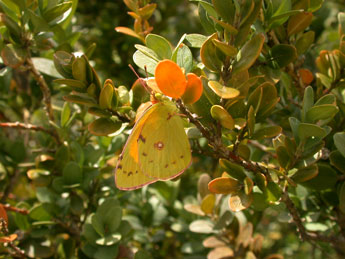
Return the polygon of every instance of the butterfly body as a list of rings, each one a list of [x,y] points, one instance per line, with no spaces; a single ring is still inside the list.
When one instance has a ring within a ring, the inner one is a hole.
[[[160,101],[152,105],[143,112],[134,127],[131,134],[128,139],[123,151],[119,158],[115,171],[115,177],[116,185],[119,189],[126,190],[136,189],[159,180],[168,180],[178,176],[191,164],[191,153],[188,138],[184,130],[182,118],[179,115],[176,107],[171,101]]]

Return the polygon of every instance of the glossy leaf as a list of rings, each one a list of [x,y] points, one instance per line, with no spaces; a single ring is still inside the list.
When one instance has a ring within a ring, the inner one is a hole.
[[[271,50],[271,53],[272,61],[277,63],[280,68],[287,66],[289,64],[294,61],[297,57],[297,52],[295,47],[291,45],[287,44],[277,44],[279,45],[275,45]]]
[[[263,34],[257,34],[242,47],[237,56],[237,59],[233,66],[232,70],[234,74],[238,73],[239,72],[250,68],[254,63],[258,57],[261,51],[265,38]]]
[[[295,45],[297,52],[298,55],[300,55],[306,52],[312,44],[314,42],[315,36],[315,32],[313,31],[308,31],[298,38]]]
[[[229,87],[222,85],[217,81],[210,81],[209,80],[208,85],[213,91],[215,93],[220,97],[224,99],[229,99],[237,97],[240,93],[237,89]]]
[[[121,122],[113,122],[112,120],[105,118],[100,118],[96,120],[89,124],[88,129],[92,134],[99,136],[106,136],[117,131],[121,126],[122,125]]]
[[[339,110],[337,106],[329,104],[323,104],[325,105],[320,105],[314,106],[308,110],[307,114],[306,115],[307,120],[311,122],[315,122],[320,120],[324,120],[333,118]]]
[[[239,192],[235,194],[232,194],[229,199],[229,206],[231,211],[237,212],[243,210],[247,208],[252,204],[253,198],[252,194],[248,195],[243,192]]]
[[[311,189],[318,190],[318,191],[323,190],[330,189],[334,188],[335,185],[337,180],[337,174],[335,170],[333,169],[328,165],[322,164],[318,164],[318,171],[319,171],[316,177],[315,177],[310,180],[304,182],[301,184]]]
[[[63,98],[65,101],[75,103],[84,105],[89,106],[95,106],[96,104],[94,100],[90,98],[78,95],[67,95],[69,96],[64,96]]]
[[[112,100],[114,93],[113,85],[111,84],[105,84],[101,91],[99,98],[99,107],[102,109],[111,109],[112,105]]]
[[[212,214],[215,206],[216,199],[214,194],[207,194],[203,199],[200,206],[202,211],[206,214]]]
[[[313,164],[313,165],[299,169],[291,178],[294,182],[299,183],[307,181],[317,176],[318,172],[318,166],[315,164]]]
[[[212,41],[215,46],[222,52],[227,56],[232,57],[236,55],[238,51],[237,50],[236,48],[224,42],[222,42],[216,39],[213,39]]]
[[[253,136],[251,137],[254,139],[260,140],[266,138],[272,138],[277,136],[282,132],[282,128],[279,126],[270,126],[268,127],[262,128],[254,132]]]
[[[201,59],[203,63],[210,71],[217,72],[221,71],[222,63],[222,62],[219,58],[217,53],[217,49],[213,42],[214,39],[217,39],[217,35],[216,33],[212,35],[203,43],[200,52]]]
[[[287,32],[289,36],[295,34],[302,31],[309,26],[312,20],[313,16],[311,12],[303,12],[293,16],[289,19],[287,30]]]
[[[329,158],[330,160],[331,165],[338,169],[340,171],[345,174],[345,169],[344,156],[337,150],[331,153]]]
[[[235,179],[228,177],[218,177],[220,178],[216,178],[209,182],[208,187],[208,188],[212,193],[221,194],[228,194],[235,193],[241,189],[242,185],[240,182]]]
[[[185,37],[185,42],[187,46],[195,48],[201,48],[204,43],[207,39],[207,37],[201,34],[187,34]]]
[[[154,51],[156,51],[155,52],[161,60],[166,59],[170,59],[172,55],[171,45],[170,45],[169,41],[164,38],[164,37],[154,34],[148,34],[145,39],[146,45],[146,46]]]
[[[229,161],[225,159],[220,159],[219,162],[219,164],[223,170],[225,170],[229,175],[237,180],[242,181],[243,181],[246,176],[243,167],[240,166]]]
[[[339,132],[335,134],[334,134],[333,138],[335,146],[336,146],[339,151],[343,156],[344,158],[345,156],[345,132]]]
[[[213,225],[210,221],[204,220],[195,220],[189,225],[189,229],[191,232],[198,233],[208,234],[213,232]]]
[[[229,129],[233,129],[235,124],[235,123],[232,117],[231,116],[222,106],[218,105],[214,105],[211,109],[211,116],[216,120],[218,120],[223,127]]]

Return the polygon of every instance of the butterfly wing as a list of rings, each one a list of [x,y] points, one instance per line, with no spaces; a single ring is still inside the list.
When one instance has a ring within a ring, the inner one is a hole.
[[[161,180],[167,180],[175,177],[181,174],[191,164],[191,152],[188,138],[184,130],[182,118],[177,113],[178,111],[175,105],[167,102],[162,102],[154,105],[152,112],[145,122],[139,135],[138,149],[139,163],[142,172],[149,177],[157,178]]]
[[[140,188],[145,185],[152,183],[159,179],[145,175],[141,170],[139,166],[138,155],[138,140],[143,127],[146,121],[154,110],[154,105],[153,107],[148,108],[137,121],[126,143],[121,155],[119,157],[115,171],[115,182],[118,189],[125,190],[132,190]]]

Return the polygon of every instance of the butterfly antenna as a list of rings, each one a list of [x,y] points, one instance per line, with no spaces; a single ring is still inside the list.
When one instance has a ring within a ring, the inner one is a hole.
[[[146,82],[140,77],[131,64],[129,64],[129,66],[130,68],[137,77],[139,80],[139,81],[146,91],[151,95],[152,95],[152,91],[148,86]],[[146,67],[145,65],[145,70],[147,75]]]

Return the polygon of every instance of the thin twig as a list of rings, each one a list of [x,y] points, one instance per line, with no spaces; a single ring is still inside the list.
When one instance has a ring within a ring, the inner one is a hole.
[[[0,127],[5,128],[13,128],[27,130],[40,131],[48,134],[52,136],[56,141],[59,145],[61,143],[59,138],[56,132],[45,128],[44,127],[31,124],[27,124],[18,122],[3,122],[5,123],[0,123]]]
[[[54,115],[52,106],[51,101],[51,92],[45,80],[41,74],[36,68],[33,63],[31,58],[30,57],[26,59],[26,62],[28,66],[29,70],[32,74],[34,78],[37,82],[41,90],[43,95],[43,99],[45,103],[46,109],[48,116],[51,121],[55,121],[54,119]]]
[[[4,204],[3,206],[6,211],[11,211],[25,215],[28,215],[29,213],[30,212],[26,209],[19,208],[11,206],[8,204]]]
[[[338,236],[331,235],[329,236],[323,235],[317,232],[311,232],[306,230],[301,219],[297,209],[292,201],[289,196],[287,191],[286,189],[283,193],[282,200],[285,204],[293,220],[296,225],[302,241],[319,241],[323,242],[330,243],[336,248],[339,247],[343,247],[345,244],[345,240],[341,240]]]

